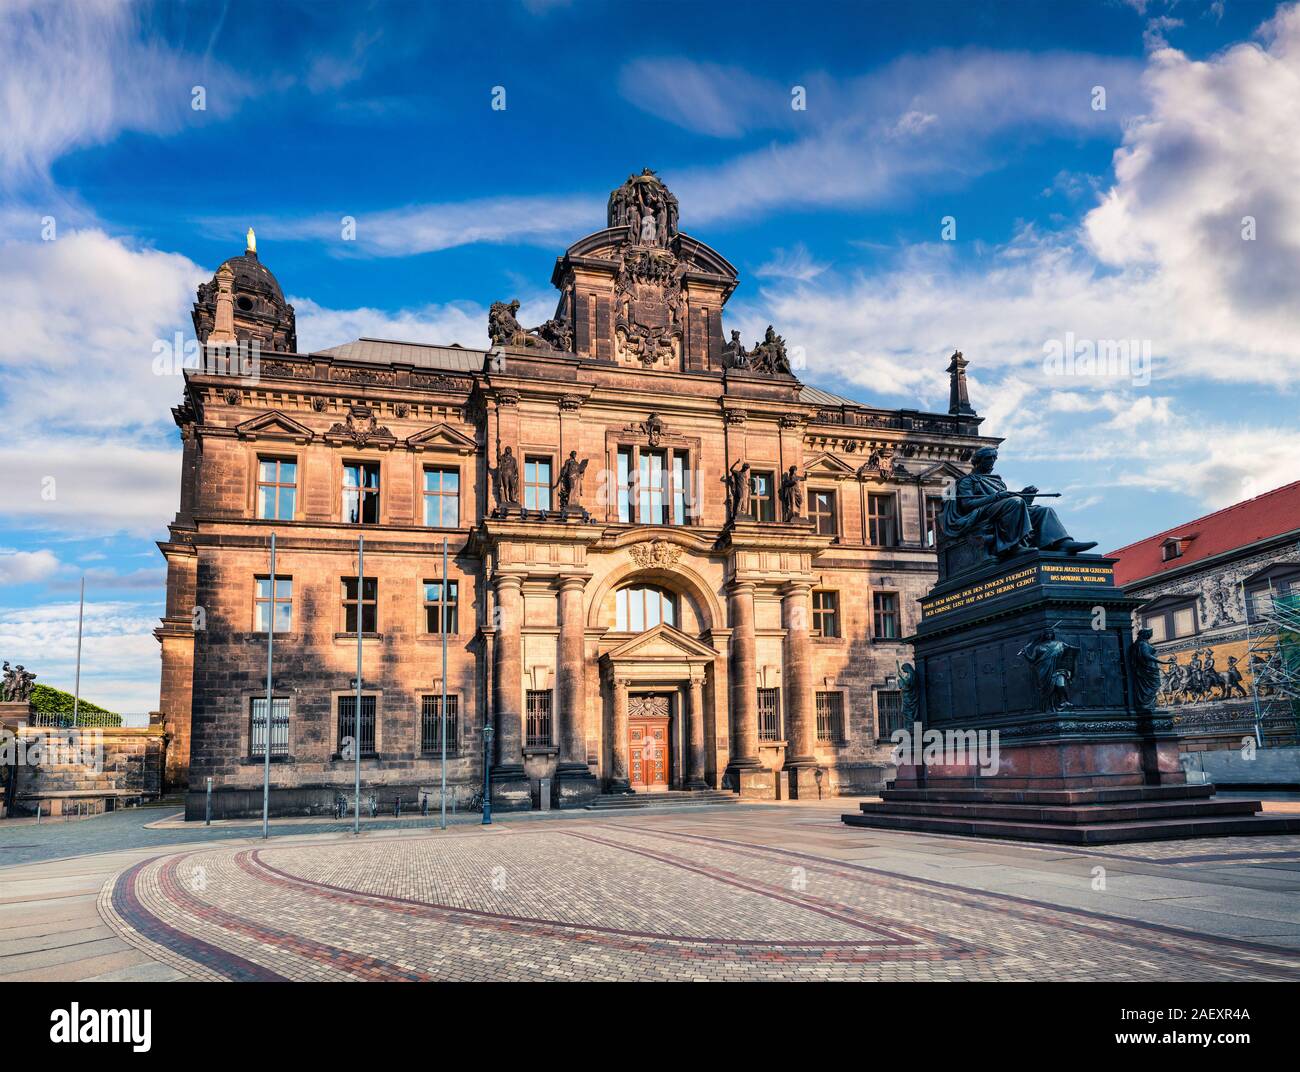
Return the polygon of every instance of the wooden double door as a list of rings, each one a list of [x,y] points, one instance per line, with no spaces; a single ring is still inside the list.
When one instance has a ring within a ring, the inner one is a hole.
[[[629,700],[628,748],[630,785],[634,790],[648,792],[668,790],[670,783],[671,761],[670,729],[672,718],[672,696],[660,693],[634,694]]]

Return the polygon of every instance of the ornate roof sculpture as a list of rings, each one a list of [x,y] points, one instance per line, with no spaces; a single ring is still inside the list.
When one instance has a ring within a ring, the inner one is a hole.
[[[751,352],[739,344],[737,332],[730,347],[723,343],[721,309],[738,284],[736,269],[714,250],[678,229],[679,202],[655,172],[648,168],[629,176],[607,199],[607,227],[576,242],[558,260],[551,281],[562,293],[554,318],[535,328],[524,329],[517,319],[518,301],[494,303],[489,318],[489,335],[494,345],[570,354],[636,368],[667,371],[735,371],[774,377],[793,376],[783,340],[772,327]]]
[[[211,281],[199,285],[191,316],[200,343],[256,343],[263,352],[297,352],[295,315],[293,306],[285,301],[282,290],[275,277],[259,260],[254,232],[249,227],[245,254],[227,259],[218,269]]]

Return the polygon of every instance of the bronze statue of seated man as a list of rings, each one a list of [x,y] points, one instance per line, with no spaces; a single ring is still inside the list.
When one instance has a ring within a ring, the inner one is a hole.
[[[1008,491],[1003,480],[992,472],[998,456],[996,449],[987,447],[974,452],[972,472],[958,479],[952,496],[946,498],[939,520],[940,534],[949,540],[972,536],[984,536],[987,549],[1000,558],[1006,558],[1032,548],[1061,551],[1076,554],[1096,547],[1096,541],[1084,542],[1073,540],[1052,508],[1033,504],[1033,499],[1040,491],[1031,485],[1019,492]]]

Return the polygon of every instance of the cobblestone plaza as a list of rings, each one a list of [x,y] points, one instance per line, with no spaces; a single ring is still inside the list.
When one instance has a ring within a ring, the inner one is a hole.
[[[263,842],[254,827],[217,824],[197,843],[168,818],[150,825],[151,845],[119,823],[122,849],[0,868],[0,979],[683,981],[687,980],[1293,980],[1300,976],[1300,837],[1207,839],[1079,849],[847,829],[838,822],[842,801],[805,805],[758,805],[614,818],[563,817],[435,828],[376,824],[359,837],[311,824],[282,824]],[[34,826],[8,826],[0,862],[38,840]]]

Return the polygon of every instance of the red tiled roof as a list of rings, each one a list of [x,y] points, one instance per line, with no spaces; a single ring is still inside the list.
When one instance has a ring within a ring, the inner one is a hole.
[[[1300,530],[1300,480],[1181,525],[1108,553],[1118,559],[1115,566],[1115,583],[1121,586],[1206,559],[1271,537]],[[1184,539],[1181,555],[1167,562],[1163,560],[1162,544],[1171,537]]]

